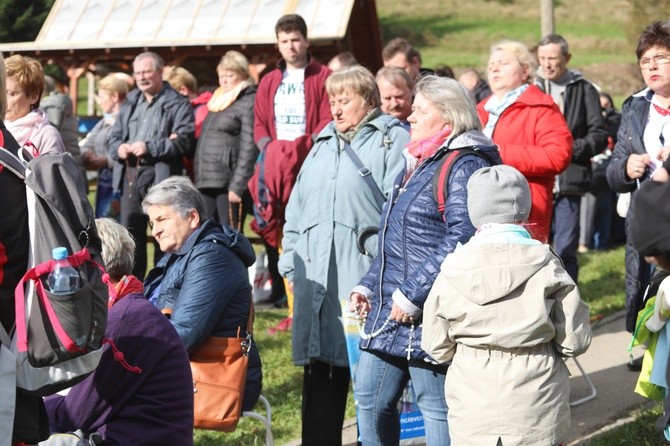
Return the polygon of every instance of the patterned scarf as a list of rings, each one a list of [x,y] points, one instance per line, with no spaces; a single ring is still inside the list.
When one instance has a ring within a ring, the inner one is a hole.
[[[508,92],[507,91],[501,99],[494,95],[490,98],[484,106],[485,111],[489,112],[489,118],[483,132],[487,137],[491,138],[496,124],[501,114],[513,103],[517,100],[524,91],[528,88],[529,84],[524,84],[516,89]]]
[[[220,112],[232,105],[239,96],[240,92],[252,84],[250,80],[244,80],[230,90],[226,92],[223,91],[222,87],[217,88],[210,99],[207,104],[208,110],[214,112]]]
[[[130,275],[132,276],[124,276],[119,282],[114,285],[112,285],[110,281],[109,292],[108,308],[111,308],[114,304],[127,295],[133,293],[143,293],[144,289],[143,284],[137,277]]]
[[[411,141],[407,144],[403,152],[406,162],[406,180],[413,173],[420,164],[435,153],[444,143],[451,134],[452,132],[452,127],[447,126],[431,136],[421,140]]]

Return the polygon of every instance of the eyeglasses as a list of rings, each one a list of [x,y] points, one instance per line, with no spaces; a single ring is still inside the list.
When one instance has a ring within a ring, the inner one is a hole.
[[[158,70],[153,69],[152,70],[148,70],[137,72],[133,72],[133,76],[138,77],[150,76],[151,75],[157,71]]]
[[[657,65],[661,65],[670,63],[670,54],[660,53],[651,57],[643,58],[639,60],[639,66],[644,69],[645,68],[649,68],[650,64],[652,60]]]

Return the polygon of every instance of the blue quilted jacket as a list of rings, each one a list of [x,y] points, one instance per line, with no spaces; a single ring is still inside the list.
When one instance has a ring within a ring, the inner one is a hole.
[[[362,339],[360,346],[363,350],[376,351],[396,357],[431,360],[429,356],[420,348],[422,327],[390,321],[382,328],[388,318],[394,301],[407,313],[420,321],[422,317],[432,317],[421,313],[424,303],[446,255],[454,250],[458,242],[466,243],[475,231],[468,216],[466,187],[469,177],[480,168],[501,163],[497,148],[481,131],[468,131],[451,139],[431,157],[421,164],[403,187],[404,170],[396,179],[392,193],[382,213],[379,236],[381,250],[369,270],[354,290],[367,296],[372,307],[365,324],[365,333],[370,334],[382,330],[370,339]],[[464,147],[475,148],[485,157],[466,155],[458,159],[453,166],[448,181],[448,194],[445,205],[444,215],[440,215],[433,190],[433,179],[439,160],[451,150]]]

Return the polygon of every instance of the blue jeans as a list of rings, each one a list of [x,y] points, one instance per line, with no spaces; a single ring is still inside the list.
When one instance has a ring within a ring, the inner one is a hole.
[[[580,210],[581,196],[569,195],[559,195],[554,201],[554,205],[552,221],[553,245],[556,252],[563,262],[565,269],[576,284],[578,279],[577,249],[579,240],[580,226]]]
[[[398,403],[407,382],[411,378],[417,404],[424,419],[427,446],[437,445],[450,446],[447,416],[448,410],[444,391],[446,366],[429,364],[419,360],[408,360],[377,353],[362,351],[360,357],[355,378],[354,390],[358,405],[358,426],[363,446],[386,446],[399,444],[400,430]]]

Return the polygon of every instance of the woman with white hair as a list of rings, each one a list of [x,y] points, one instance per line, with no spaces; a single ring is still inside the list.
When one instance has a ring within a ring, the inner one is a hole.
[[[186,176],[172,176],[152,186],[142,202],[142,210],[148,215],[151,228],[151,233],[165,255],[147,277],[145,294],[161,311],[172,314],[170,319],[188,353],[192,353],[210,337],[245,337],[251,302],[251,286],[249,282],[247,268],[255,262],[255,255],[250,243],[243,235],[225,225],[221,225],[206,217],[205,204],[201,194]],[[249,353],[249,362],[242,411],[250,410],[255,406],[261,391],[261,360],[253,340]]]
[[[411,126],[410,141],[403,152],[406,160],[403,172],[396,179],[382,216],[379,237],[380,250],[370,269],[350,294],[350,310],[355,311],[365,320],[361,330],[361,353],[354,388],[358,405],[359,428],[363,445],[399,444],[400,428],[397,404],[410,377],[417,403],[423,415],[427,445],[449,445],[447,405],[443,392],[435,391],[444,387],[447,365],[438,364],[421,347],[423,306],[444,259],[458,244],[467,242],[475,231],[468,215],[466,185],[470,176],[480,168],[500,163],[496,147],[481,131],[473,100],[466,88],[453,79],[427,75],[416,84],[412,114],[407,118]],[[444,192],[444,208],[440,209],[439,192]],[[446,161],[456,150],[460,151],[459,158]],[[442,171],[445,162],[452,163],[449,172]]]
[[[142,282],[132,275],[135,243],[126,228],[109,218],[96,219],[96,225],[102,244],[102,257],[110,278],[108,322],[105,335],[108,345],[102,355],[97,369],[82,382],[72,387],[66,396],[55,395],[44,398],[51,428],[57,432],[81,430],[86,434],[98,432],[106,444],[170,444],[193,445],[193,391],[188,357],[177,333],[165,316],[144,298]]]
[[[532,206],[529,219],[529,230],[533,238],[545,242],[549,240],[553,202],[553,190],[556,175],[566,169],[572,160],[572,148],[573,138],[560,110],[551,97],[545,94],[533,84],[536,64],[532,55],[524,44],[508,39],[492,45],[487,69],[492,95],[478,104],[478,113],[484,127],[483,131],[498,147],[503,162],[514,167],[524,175],[530,185],[532,200]]]

